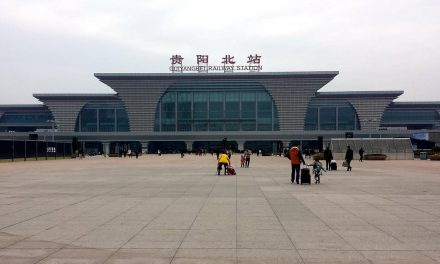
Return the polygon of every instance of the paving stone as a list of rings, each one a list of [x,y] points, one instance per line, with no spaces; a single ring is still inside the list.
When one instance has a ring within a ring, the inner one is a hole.
[[[81,160],[67,160],[9,163],[0,163],[0,263],[221,263],[440,263],[440,163],[418,161],[368,161],[354,164],[353,172],[339,171],[325,172],[320,185],[298,185],[290,183],[290,166],[287,159],[280,157],[253,157],[251,168],[237,168],[237,176],[215,176],[212,170],[216,163],[214,156],[187,155],[183,159],[178,155],[145,155],[137,159],[92,157]],[[232,162],[239,163],[239,155],[233,155]]]
[[[62,249],[52,254],[39,263],[46,264],[61,264],[66,263],[79,264],[84,263],[97,264],[102,263],[111,256],[115,252],[109,250],[87,249]]]
[[[433,264],[437,262],[431,258],[424,255],[420,252],[414,251],[386,251],[380,250],[382,251],[363,251],[362,254],[370,261],[375,264],[411,264],[415,263],[426,264]]]

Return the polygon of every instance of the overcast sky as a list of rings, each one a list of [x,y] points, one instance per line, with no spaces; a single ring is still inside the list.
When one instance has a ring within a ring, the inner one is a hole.
[[[244,64],[250,54],[260,54],[264,72],[281,71],[340,71],[339,75],[320,91],[404,90],[398,101],[440,101],[440,0],[366,0],[362,1],[354,0],[281,0],[259,1],[225,0],[219,1],[197,0],[32,0],[0,0],[0,104],[22,104],[39,102],[32,97],[32,93],[114,93],[111,89],[101,83],[92,74],[96,72],[142,72],[149,73],[168,72],[171,54],[181,54],[186,65],[196,65],[196,54],[207,54],[211,64],[221,64],[221,58],[227,54],[233,55],[238,64]]]

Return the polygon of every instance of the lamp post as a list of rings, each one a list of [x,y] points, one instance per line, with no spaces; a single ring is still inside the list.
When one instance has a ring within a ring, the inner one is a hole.
[[[14,162],[15,156],[15,142],[14,135],[15,131],[8,131],[12,136],[12,162]]]

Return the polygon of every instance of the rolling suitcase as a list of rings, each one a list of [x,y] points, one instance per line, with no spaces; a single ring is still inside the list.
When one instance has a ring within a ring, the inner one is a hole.
[[[337,164],[335,160],[333,163],[333,160],[330,164],[330,170],[332,170],[336,171],[337,169]]]
[[[311,184],[311,180],[310,169],[308,168],[302,168],[301,171],[300,175],[301,179],[301,184]]]
[[[228,166],[227,170],[227,174],[230,175],[236,175],[236,171],[235,171],[234,167],[230,166]]]

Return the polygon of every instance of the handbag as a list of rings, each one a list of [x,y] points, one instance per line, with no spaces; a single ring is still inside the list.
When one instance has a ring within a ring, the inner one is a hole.
[[[344,167],[348,167],[348,162],[347,161],[343,161],[342,166]]]

